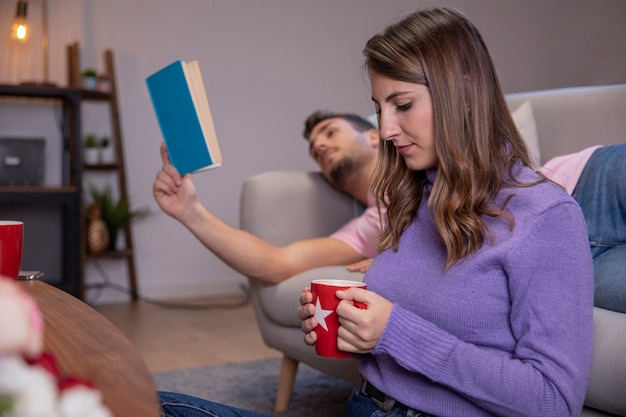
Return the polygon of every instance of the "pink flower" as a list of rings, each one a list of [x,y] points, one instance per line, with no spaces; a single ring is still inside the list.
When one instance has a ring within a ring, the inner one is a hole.
[[[16,282],[5,277],[0,277],[0,335],[0,354],[22,354],[28,356],[36,356],[41,353],[43,345],[43,321],[41,313],[35,301],[27,294],[19,288]]]
[[[90,380],[73,376],[62,375],[52,354],[43,351],[43,321],[41,313],[35,301],[19,287],[15,281],[0,276],[0,417],[113,417],[110,411],[102,402],[102,396]]]

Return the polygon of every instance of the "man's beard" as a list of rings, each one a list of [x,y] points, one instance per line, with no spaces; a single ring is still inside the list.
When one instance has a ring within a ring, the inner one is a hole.
[[[345,182],[347,178],[355,169],[354,165],[354,161],[349,157],[345,157],[340,160],[337,163],[330,171],[330,178],[333,184],[338,187],[342,186]]]

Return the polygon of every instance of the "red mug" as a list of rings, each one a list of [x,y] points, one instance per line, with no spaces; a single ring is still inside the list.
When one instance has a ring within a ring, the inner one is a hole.
[[[335,310],[340,301],[335,294],[338,290],[344,290],[353,287],[366,288],[366,283],[357,281],[328,279],[312,280],[311,287],[313,298],[313,303],[316,307],[315,314],[318,324],[315,330],[317,336],[317,340],[315,344],[316,353],[321,356],[335,358],[345,358],[352,357],[352,353],[340,351],[337,346],[339,322]],[[365,308],[365,304],[355,302],[355,306],[361,308]]]
[[[19,275],[22,260],[23,240],[23,222],[19,221],[0,220],[0,275],[17,280]]]

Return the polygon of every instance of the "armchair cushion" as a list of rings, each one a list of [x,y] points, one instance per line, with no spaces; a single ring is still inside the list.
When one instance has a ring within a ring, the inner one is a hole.
[[[526,101],[513,111],[512,111],[511,115],[517,127],[529,150],[533,162],[538,166],[540,165],[541,157],[536,125],[533,113],[532,105],[530,101]]]

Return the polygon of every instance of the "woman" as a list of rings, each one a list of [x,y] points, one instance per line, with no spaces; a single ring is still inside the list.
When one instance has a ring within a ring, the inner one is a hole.
[[[414,13],[368,41],[364,52],[381,133],[378,165],[373,177],[373,193],[387,204],[387,226],[378,242],[380,251],[365,276],[369,288],[338,291],[340,324],[338,348],[358,355],[363,383],[353,391],[345,416],[577,416],[581,412],[590,370],[592,334],[593,272],[584,219],[579,207],[567,193],[536,171],[504,101],[495,70],[481,36],[472,23],[456,11],[443,8]],[[161,393],[164,416],[259,416],[253,413],[170,393]],[[303,290],[299,314],[307,345],[316,343],[314,308],[309,287]],[[354,307],[354,300],[366,304],[367,310]]]
[[[454,416],[578,416],[582,408],[590,370],[592,335],[593,268],[582,211],[570,196],[536,171],[508,110],[491,60],[478,30],[463,15],[448,9],[434,9],[413,14],[370,40],[364,50],[383,143],[373,181],[374,196],[387,202],[387,228],[379,238],[379,252],[364,278],[369,290],[352,289],[336,293],[343,301],[336,311],[340,318],[338,348],[359,355],[363,384],[354,390],[346,416],[419,415]],[[302,294],[299,312],[307,344],[316,343],[314,309],[308,287]],[[353,300],[367,304],[367,311],[353,307]]]

